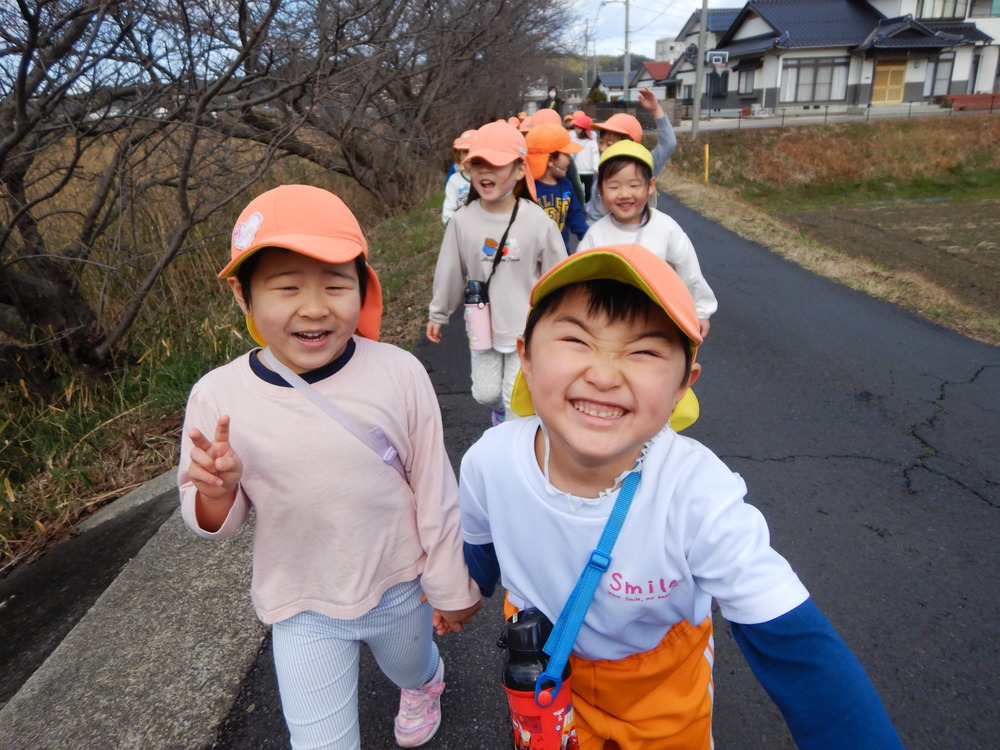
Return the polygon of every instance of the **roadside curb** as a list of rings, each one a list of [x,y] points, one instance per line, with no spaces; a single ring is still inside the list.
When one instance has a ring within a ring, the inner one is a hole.
[[[256,657],[266,630],[255,617],[245,592],[249,578],[252,528],[245,526],[235,537],[208,545],[183,525],[178,508],[122,571],[42,665],[0,711],[0,743],[1,747],[88,750],[143,747],[192,748],[208,747],[238,693],[241,679]],[[173,473],[169,471],[128,495],[86,525],[89,530],[154,497],[176,492]]]

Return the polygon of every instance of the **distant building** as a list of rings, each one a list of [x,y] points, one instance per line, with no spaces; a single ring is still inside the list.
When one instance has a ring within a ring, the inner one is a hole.
[[[936,102],[948,94],[989,93],[998,90],[998,49],[994,41],[1000,34],[1000,0],[752,0],[741,8],[708,11],[709,44],[701,54],[717,52],[728,58],[723,67],[705,65],[705,95],[709,109],[773,110],[779,107],[817,108],[822,106],[847,110],[908,102]],[[676,39],[687,44],[666,84],[675,86],[679,95],[690,101],[693,94],[700,13],[695,12]]]

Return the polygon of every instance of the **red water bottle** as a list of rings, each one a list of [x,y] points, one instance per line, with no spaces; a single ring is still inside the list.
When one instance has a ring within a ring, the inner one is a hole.
[[[553,625],[537,608],[528,608],[513,615],[506,623],[499,644],[505,651],[502,676],[502,683],[507,694],[513,731],[515,750],[578,750],[579,746],[576,734],[570,688],[570,667],[568,663],[562,675],[562,684],[554,698],[544,684],[536,701],[536,681],[546,668],[550,657],[542,651]]]

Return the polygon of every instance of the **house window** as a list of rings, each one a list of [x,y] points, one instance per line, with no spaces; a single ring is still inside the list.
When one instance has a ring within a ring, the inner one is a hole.
[[[965,14],[967,4],[967,0],[918,0],[917,7],[917,17],[926,19],[937,18],[963,18]]]
[[[969,15],[973,17],[1000,17],[1000,0],[972,0]]]
[[[849,57],[827,57],[825,58],[803,58],[787,60],[782,70],[781,93],[781,101],[791,103],[811,103],[821,101],[845,101],[848,75]]]
[[[753,94],[754,88],[754,69],[739,71],[738,78],[738,93],[741,95],[748,95]]]
[[[926,68],[923,96],[927,98],[948,95],[954,63],[954,53],[947,53],[928,60]]]

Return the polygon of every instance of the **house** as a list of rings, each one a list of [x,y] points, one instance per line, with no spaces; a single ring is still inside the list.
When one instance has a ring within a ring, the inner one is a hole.
[[[992,92],[998,84],[998,49],[993,40],[1000,34],[1000,3],[995,0],[751,0],[736,13],[728,27],[708,47],[706,55],[726,60],[722,66],[706,65],[704,93],[711,110],[773,111],[778,108],[828,108],[849,111],[868,107],[916,102],[935,103],[948,94]],[[697,50],[675,63],[673,80],[685,95],[693,88]],[[697,13],[682,32],[697,40]]]
[[[621,100],[624,93],[624,71],[618,71],[616,72],[601,72],[597,74],[594,83],[594,87],[604,92],[607,97],[607,101],[612,102]]]
[[[638,101],[638,97],[634,92],[641,88],[649,88],[660,101],[667,96],[666,88],[662,81],[668,79],[672,62],[654,61],[656,62],[645,62],[633,73],[630,83],[630,101]]]

